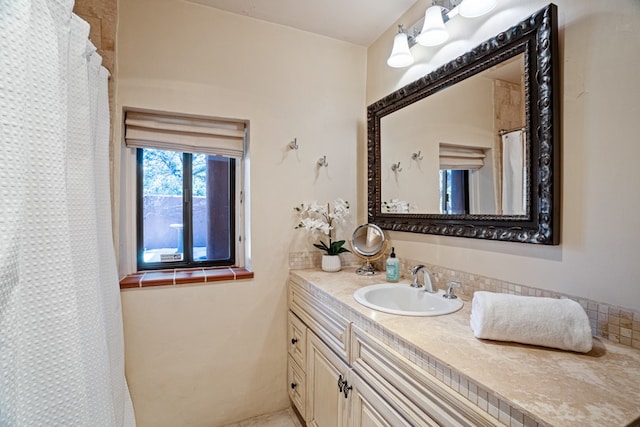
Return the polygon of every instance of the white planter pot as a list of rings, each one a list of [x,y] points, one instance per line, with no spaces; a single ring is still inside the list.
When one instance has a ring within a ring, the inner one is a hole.
[[[321,267],[323,271],[330,272],[336,272],[341,270],[341,258],[337,255],[322,255],[322,263]]]

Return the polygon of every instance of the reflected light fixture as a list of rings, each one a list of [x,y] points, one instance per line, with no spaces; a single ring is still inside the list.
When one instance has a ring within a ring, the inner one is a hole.
[[[414,59],[409,49],[408,36],[404,31],[403,24],[398,24],[399,32],[395,35],[392,52],[387,61],[388,65],[395,68],[405,67],[413,63]]]
[[[410,50],[416,43],[426,47],[442,45],[450,38],[445,25],[449,20],[458,15],[468,18],[475,18],[487,14],[495,8],[497,0],[433,0],[432,5],[426,9],[424,16],[405,32],[402,24],[398,25],[400,31],[395,35],[391,54],[387,61],[388,66],[399,68],[413,64],[414,60]]]

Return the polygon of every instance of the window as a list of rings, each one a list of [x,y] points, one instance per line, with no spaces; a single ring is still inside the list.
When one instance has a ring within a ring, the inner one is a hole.
[[[226,266],[235,265],[234,236],[235,159],[197,153],[189,153],[143,148],[137,148],[137,264],[139,270],[173,267]]]
[[[469,214],[469,170],[440,170],[440,197],[441,213],[446,214]]]
[[[135,237],[127,236],[127,244],[133,253],[128,254],[124,274],[130,274],[134,271],[217,266],[244,267],[244,171],[246,128],[246,122],[183,115],[130,110],[125,112],[125,142],[135,162],[135,186],[134,209],[128,208],[136,222],[127,228],[135,231]]]

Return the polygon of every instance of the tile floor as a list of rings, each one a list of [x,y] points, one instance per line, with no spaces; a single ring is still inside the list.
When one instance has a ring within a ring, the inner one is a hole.
[[[286,410],[270,414],[263,415],[255,418],[249,419],[236,423],[225,426],[226,427],[303,427],[292,408],[285,409]]]

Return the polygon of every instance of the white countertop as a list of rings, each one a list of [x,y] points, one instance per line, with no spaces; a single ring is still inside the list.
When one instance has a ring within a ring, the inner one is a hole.
[[[348,268],[336,273],[328,273],[317,269],[291,270],[291,278],[306,287],[327,295],[336,307],[342,305],[374,321],[387,331],[399,337],[489,391],[540,422],[553,426],[628,426],[636,421],[640,424],[640,351],[602,339],[594,338],[593,351],[584,354],[520,344],[475,339],[469,325],[471,301],[463,296],[464,307],[459,311],[448,315],[431,317],[412,317],[389,314],[372,310],[357,303],[353,297],[354,290],[364,286],[385,282],[384,274],[366,277],[355,275],[355,268]]]

